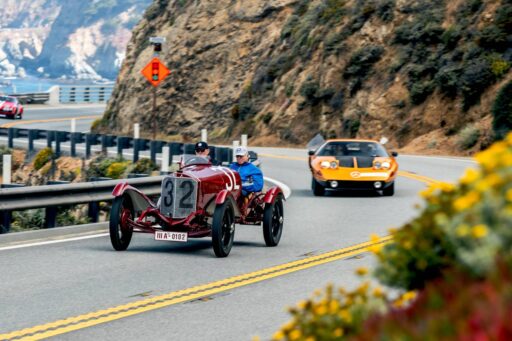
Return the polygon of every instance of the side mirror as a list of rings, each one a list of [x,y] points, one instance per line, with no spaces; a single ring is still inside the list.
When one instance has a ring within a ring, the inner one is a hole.
[[[397,157],[398,155],[399,154],[395,151],[392,151],[391,154],[393,157]]]
[[[258,154],[256,152],[252,151],[248,151],[249,160],[251,163],[257,160],[258,158]]]
[[[308,154],[309,156],[313,156],[315,153],[315,151],[313,150],[308,150]]]

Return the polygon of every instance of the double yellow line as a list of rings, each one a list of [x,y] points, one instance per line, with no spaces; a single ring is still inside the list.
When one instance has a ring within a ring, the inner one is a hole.
[[[419,181],[425,183],[429,185],[433,184],[440,183],[440,181],[424,176],[416,174],[411,172],[403,171],[398,171],[397,175],[404,177]]]
[[[386,236],[374,242],[366,242],[345,248],[296,261],[233,277],[203,285],[197,286],[151,298],[137,301],[115,307],[57,321],[5,334],[0,334],[0,340],[38,340],[62,334],[111,321],[146,312],[211,295],[255,283],[316,266],[357,255],[367,251],[372,247],[385,244],[390,242],[391,236]]]
[[[7,123],[0,125],[1,128],[8,128],[20,125],[39,123],[48,123],[55,122],[70,121],[73,119],[79,120],[88,119],[95,119],[100,117],[103,115],[90,115],[88,116],[81,116],[69,118],[61,118],[49,119],[29,120],[25,120],[8,123]]]

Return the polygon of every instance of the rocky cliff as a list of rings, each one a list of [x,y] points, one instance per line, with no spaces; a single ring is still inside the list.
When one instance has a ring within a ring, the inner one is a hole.
[[[167,40],[160,57],[173,72],[158,88],[157,114],[161,138],[190,140],[198,137],[201,128],[207,128],[213,141],[226,142],[242,133],[248,133],[252,144],[279,144],[302,145],[319,131],[326,137],[358,137],[373,138],[388,137],[392,146],[421,152],[468,153],[486,146],[494,139],[492,108],[498,92],[512,79],[510,68],[512,57],[511,41],[512,5],[511,0],[315,0],[219,0],[215,1],[155,0],[133,33],[111,102],[102,121],[97,123],[96,130],[129,133],[133,122],[139,121],[149,136],[151,125],[151,86],[139,73],[153,54],[149,41],[149,36],[163,36]]]
[[[116,77],[125,54],[125,49],[131,35],[132,28],[140,19],[145,8],[150,4],[151,0],[95,0],[91,1],[69,0],[2,0],[2,21],[0,25],[0,75],[9,76],[23,76],[27,73],[54,78],[62,77],[84,79],[88,78],[95,79],[107,78],[112,80]]]

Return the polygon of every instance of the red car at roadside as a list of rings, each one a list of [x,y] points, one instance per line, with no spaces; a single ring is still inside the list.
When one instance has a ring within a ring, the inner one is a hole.
[[[13,119],[22,119],[23,113],[23,107],[16,97],[0,95],[0,117],[3,117]]]

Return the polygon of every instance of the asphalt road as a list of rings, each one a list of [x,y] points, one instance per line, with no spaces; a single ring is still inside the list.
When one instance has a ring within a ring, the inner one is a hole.
[[[13,120],[4,118],[0,119],[0,127],[4,126],[21,128],[71,131],[71,119],[76,117],[76,131],[83,132],[87,132],[90,128],[92,122],[96,119],[101,117],[105,109],[105,104],[78,104],[76,105],[60,105],[56,106],[40,105],[28,105],[24,106],[23,120]]]
[[[0,277],[2,281],[0,296],[0,334],[18,330],[122,305],[294,261],[367,241],[373,232],[384,237],[390,227],[398,227],[418,214],[413,204],[421,202],[417,193],[425,187],[425,183],[409,177],[398,177],[395,196],[387,197],[361,194],[329,195],[319,198],[313,196],[310,190],[310,176],[306,161],[306,150],[262,148],[255,148],[260,154],[265,176],[278,180],[289,186],[292,192],[285,205],[285,224],[281,243],[275,248],[265,247],[261,227],[237,226],[234,246],[228,258],[218,259],[214,257],[210,239],[206,238],[185,244],[158,242],[145,235],[135,235],[127,252],[117,252],[112,249],[108,236],[16,249],[0,250]],[[373,257],[366,253],[361,256],[331,262],[218,293],[205,298],[182,302],[153,310],[141,309],[139,314],[73,331],[55,336],[56,340],[99,340],[248,340],[257,335],[266,341],[283,324],[290,320],[286,308],[312,295],[314,290],[325,287],[328,282],[351,288],[360,282],[353,273],[357,267],[373,265]],[[400,169],[437,180],[455,181],[472,162],[465,159],[434,158],[399,156]]]

